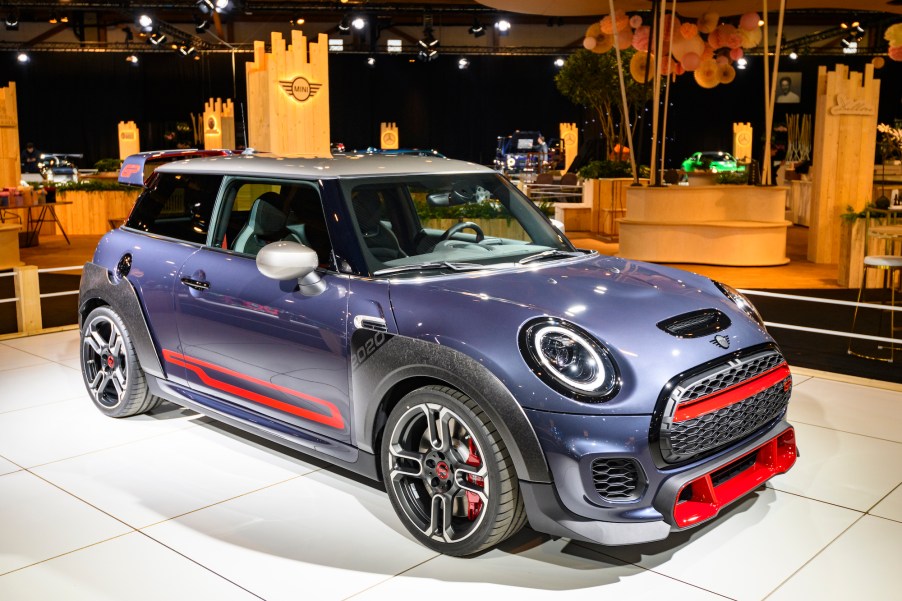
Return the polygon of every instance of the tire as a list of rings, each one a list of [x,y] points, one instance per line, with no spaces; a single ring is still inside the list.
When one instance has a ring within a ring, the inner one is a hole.
[[[146,377],[139,363],[127,329],[119,315],[109,307],[102,306],[93,310],[85,320],[81,332],[80,359],[85,385],[96,407],[107,416],[119,418],[145,413],[156,407],[163,400],[151,394],[146,381]]]
[[[512,461],[498,432],[478,405],[469,397],[454,389],[438,386],[427,386],[408,393],[392,410],[386,423],[381,446],[382,471],[387,491],[397,515],[415,538],[427,547],[446,555],[465,556],[490,548],[518,532],[526,522],[526,515]]]

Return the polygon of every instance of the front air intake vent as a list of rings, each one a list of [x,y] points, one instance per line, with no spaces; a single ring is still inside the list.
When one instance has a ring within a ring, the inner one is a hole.
[[[713,309],[705,309],[676,316],[660,322],[656,326],[675,337],[684,338],[692,338],[710,335],[728,328],[731,324],[730,319],[720,311]]]
[[[640,478],[640,469],[638,465],[633,459],[625,458],[600,458],[593,461],[591,467],[593,481],[597,492],[604,500],[621,502],[636,500],[640,495],[644,484]]]

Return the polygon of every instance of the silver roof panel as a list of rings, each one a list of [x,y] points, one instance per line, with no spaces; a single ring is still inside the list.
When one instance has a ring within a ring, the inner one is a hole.
[[[192,159],[167,163],[157,168],[158,172],[195,173],[278,177],[310,177],[318,179],[327,179],[349,177],[364,177],[384,175],[429,174],[473,172],[494,173],[492,169],[473,163],[445,158],[396,155],[349,155],[336,155],[332,158],[301,158],[277,157],[269,155],[240,155]]]

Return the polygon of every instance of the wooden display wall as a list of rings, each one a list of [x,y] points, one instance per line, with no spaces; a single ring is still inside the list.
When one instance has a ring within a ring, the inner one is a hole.
[[[753,129],[750,122],[742,123],[737,123],[733,122],[733,156],[738,161],[747,162],[752,156],[752,151]]]
[[[204,149],[236,149],[235,138],[234,107],[232,100],[228,99],[224,102],[220,99],[211,98],[204,105],[203,121],[204,135]]]
[[[849,205],[856,211],[860,211],[871,201],[880,81],[873,78],[873,64],[866,65],[864,74],[850,71],[847,66],[839,64],[834,72],[827,72],[825,65],[818,69],[818,90],[814,134],[812,177],[813,183],[807,260],[817,263],[838,263],[840,252],[841,215]]]
[[[288,48],[281,34],[273,31],[271,38],[272,53],[266,53],[264,41],[254,41],[254,61],[246,64],[248,108],[248,143],[251,148],[283,155],[316,156],[330,156],[329,84],[328,79],[328,36],[319,33],[316,43],[309,43],[309,57],[307,39],[301,31],[295,30],[291,32],[291,44]]]
[[[380,125],[380,141],[381,149],[399,149],[399,132],[397,124],[394,122],[382,122]]]
[[[570,166],[577,156],[578,150],[578,130],[575,123],[560,123],[560,138],[562,142],[565,160],[563,171],[567,172]]]
[[[15,82],[9,82],[8,87],[0,88],[0,188],[14,188],[19,186],[21,175],[16,88]]]
[[[140,152],[140,144],[139,131],[137,125],[132,121],[118,123],[118,136],[120,157],[119,158],[123,160],[129,156]]]

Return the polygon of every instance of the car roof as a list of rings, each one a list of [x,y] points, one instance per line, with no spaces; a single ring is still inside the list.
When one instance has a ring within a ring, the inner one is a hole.
[[[470,172],[495,173],[491,169],[474,163],[432,156],[389,155],[377,154],[348,154],[325,158],[280,157],[268,155],[237,155],[191,159],[163,164],[156,170],[161,173],[192,173],[282,177],[313,177],[318,178],[361,177],[387,175],[457,173]]]

